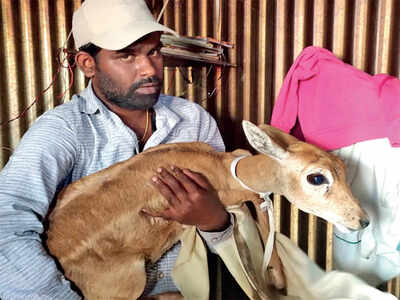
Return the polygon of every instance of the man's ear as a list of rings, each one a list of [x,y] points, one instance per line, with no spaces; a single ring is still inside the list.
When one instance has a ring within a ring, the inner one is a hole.
[[[84,51],[80,51],[76,54],[75,59],[76,63],[79,68],[83,71],[86,77],[91,78],[95,75],[96,66],[96,62],[94,58],[88,53]]]

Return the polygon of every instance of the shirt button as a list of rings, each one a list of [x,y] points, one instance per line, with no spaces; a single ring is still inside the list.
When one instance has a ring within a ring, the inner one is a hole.
[[[164,273],[163,272],[159,272],[158,277],[160,279],[164,278]]]
[[[62,274],[58,274],[57,276],[59,280],[63,281],[65,278]]]
[[[217,242],[219,239],[217,237],[213,237],[215,238],[212,238],[212,242]]]

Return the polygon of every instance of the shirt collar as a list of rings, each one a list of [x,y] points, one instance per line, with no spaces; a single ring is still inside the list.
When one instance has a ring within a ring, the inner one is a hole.
[[[172,97],[168,95],[160,94],[159,98],[157,102],[153,107],[156,113],[157,128],[160,128],[165,126],[169,128],[169,130],[172,130],[181,119],[181,117],[175,112],[171,106],[171,101],[173,97]]]
[[[100,111],[104,111],[104,109],[107,109],[100,99],[94,93],[91,80],[90,80],[86,89],[83,90],[79,95],[79,97],[83,98],[83,101],[79,101],[79,108],[80,112],[88,114],[94,114]]]

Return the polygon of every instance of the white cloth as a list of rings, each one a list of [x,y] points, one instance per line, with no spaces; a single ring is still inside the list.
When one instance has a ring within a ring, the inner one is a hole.
[[[400,148],[392,148],[387,138],[361,142],[332,151],[344,161],[347,167],[347,181],[355,197],[359,199],[362,206],[367,212],[370,218],[370,225],[364,230],[344,234],[335,228],[335,233],[333,247],[334,268],[351,272],[357,275],[372,285],[376,286],[400,274],[400,253],[399,249],[400,235],[400,178],[398,171],[400,164]]]
[[[280,233],[276,233],[276,242],[278,253],[284,267],[284,271],[286,276],[288,294],[297,296],[301,300],[394,300],[398,298],[390,294],[382,292],[366,283],[355,276],[349,273],[338,271],[325,272],[288,238]],[[276,299],[282,300],[286,297],[277,297]]]

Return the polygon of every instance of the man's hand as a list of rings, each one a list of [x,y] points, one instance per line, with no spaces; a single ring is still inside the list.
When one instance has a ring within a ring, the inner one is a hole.
[[[193,225],[203,231],[221,231],[225,229],[229,226],[229,215],[220,201],[216,191],[202,174],[194,172],[188,169],[180,169],[176,167],[171,167],[171,173],[164,168],[160,168],[156,171],[159,172],[152,177],[152,183],[166,199],[170,206],[157,214],[150,213],[145,211],[148,214],[155,217],[161,217],[168,220],[173,220],[185,225]]]

